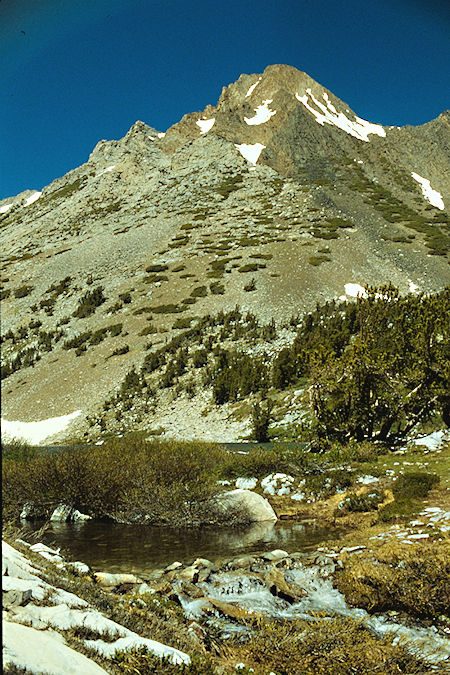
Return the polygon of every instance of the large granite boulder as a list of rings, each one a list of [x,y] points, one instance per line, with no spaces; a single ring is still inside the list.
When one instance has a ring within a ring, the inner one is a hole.
[[[273,509],[268,500],[256,493],[245,489],[236,489],[224,493],[215,498],[215,505],[225,518],[229,514],[229,520],[238,523],[246,523],[268,521],[276,521],[277,517]]]

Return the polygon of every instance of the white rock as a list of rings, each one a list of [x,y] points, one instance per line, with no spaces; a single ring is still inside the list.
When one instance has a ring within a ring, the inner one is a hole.
[[[65,565],[67,567],[74,570],[80,574],[88,574],[90,570],[89,566],[85,563],[78,561],[74,562],[66,562]]]
[[[124,573],[120,574],[116,574],[100,572],[95,572],[94,575],[98,583],[102,585],[108,586],[112,586],[117,585],[121,583],[139,583],[142,581],[138,577],[132,574],[128,574]]]
[[[90,520],[91,516],[84,514],[80,512],[76,509],[74,509],[71,515],[71,520],[75,521],[75,522],[79,521],[83,521]]]
[[[249,490],[237,489],[219,495],[215,500],[215,504],[220,507],[225,515],[229,512],[230,518],[234,518],[237,512],[242,514],[242,522],[276,521],[277,517],[273,509],[268,501],[260,495]]]
[[[70,520],[72,515],[73,509],[69,506],[65,504],[61,504],[56,507],[51,516],[50,520],[54,522],[66,522]]]

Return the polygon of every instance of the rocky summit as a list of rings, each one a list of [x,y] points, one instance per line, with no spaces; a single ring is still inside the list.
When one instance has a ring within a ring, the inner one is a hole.
[[[195,379],[201,363],[194,364],[187,344],[187,362],[178,374],[194,383],[181,394],[172,378],[157,390],[148,383],[133,384],[145,359],[202,319],[239,308],[238,322],[249,316],[267,328],[249,350],[275,354],[294,340],[291,317],[299,317],[323,302],[354,297],[366,287],[392,283],[403,293],[434,293],[448,285],[450,116],[448,111],[423,126],[387,127],[361,119],[344,102],[304,73],[285,65],[271,65],[261,74],[241,75],[235,83],[223,88],[218,104],[186,115],[163,134],[138,120],[120,141],[99,141],[87,162],[39,191],[28,191],[0,202],[2,237],[2,378],[3,412],[11,434],[25,428],[19,425],[41,422],[33,428],[41,440],[63,434],[69,420],[76,432],[92,438],[111,431],[142,428],[168,436],[234,440],[248,433],[248,410],[215,406],[204,380]],[[119,410],[114,403],[118,392],[127,391],[128,401]],[[225,337],[211,327],[209,348]]]

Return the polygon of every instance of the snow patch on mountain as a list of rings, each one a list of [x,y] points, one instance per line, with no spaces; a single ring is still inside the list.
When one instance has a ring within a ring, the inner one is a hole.
[[[10,203],[5,205],[4,205],[0,207],[0,214],[6,213],[13,205],[14,204]]]
[[[385,137],[386,133],[384,129],[381,125],[371,123],[355,115],[355,121],[352,121],[342,113],[338,113],[336,109],[331,103],[327,95],[323,94],[326,104],[321,103],[313,94],[309,87],[303,97],[296,93],[295,95],[298,101],[302,103],[315,117],[317,122],[321,125],[327,124],[335,126],[360,140],[367,142],[369,141],[368,134],[375,134],[381,137]],[[311,102],[319,109],[312,107]]]
[[[97,178],[102,175],[106,173],[111,172],[115,167],[115,165],[112,165],[108,167],[95,176],[95,178]]]
[[[436,207],[441,210],[445,209],[444,202],[442,196],[438,191],[433,189],[430,184],[430,180],[427,179],[412,171],[411,173],[412,178],[418,182],[421,186],[422,192],[425,199],[432,205]]]
[[[69,414],[44,420],[31,422],[11,421],[1,418],[1,433],[6,438],[17,438],[28,442],[34,445],[38,445],[52,436],[66,429],[72,420],[82,414],[80,409]]]
[[[207,119],[202,118],[204,119],[198,119],[196,123],[198,127],[199,125],[200,130],[200,134],[202,135],[208,132],[213,127],[215,122],[215,118]]]
[[[37,191],[27,199],[24,205],[24,206],[28,206],[33,203],[38,199],[39,199],[42,193],[41,191]]]
[[[247,92],[246,97],[246,98],[250,96],[254,90],[261,80],[262,79],[260,76],[259,78],[257,81],[257,82],[250,86],[250,87]]]
[[[360,297],[366,298],[367,294],[366,290],[361,285],[354,283],[348,283],[344,285],[345,291],[346,296],[355,297],[362,296]]]
[[[262,151],[266,146],[265,146],[260,143],[253,144],[235,144],[235,146],[243,157],[248,160],[251,164],[256,165],[257,162]]]
[[[269,105],[272,101],[272,99],[268,99],[263,101],[262,105],[260,105],[255,108],[255,116],[251,118],[244,117],[244,121],[249,125],[259,125],[269,121],[272,116],[276,114],[276,111],[269,110]]]

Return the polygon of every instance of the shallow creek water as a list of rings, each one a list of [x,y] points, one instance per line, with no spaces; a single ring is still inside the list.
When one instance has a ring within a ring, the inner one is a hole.
[[[311,550],[321,541],[337,538],[342,533],[338,529],[319,527],[311,522],[264,522],[238,528],[216,528],[182,529],[96,522],[76,523],[51,523],[49,528],[39,539],[45,544],[59,546],[69,560],[81,560],[97,571],[144,574],[156,568],[164,567],[177,560],[187,564],[199,556],[214,561],[244,553],[252,553],[280,548],[290,552]],[[26,533],[39,529],[39,524],[26,524]]]
[[[337,538],[343,533],[337,529],[321,528],[310,522],[260,523],[244,528],[207,528],[192,530],[93,522],[78,523],[51,523],[50,528],[39,537],[42,542],[59,547],[67,559],[83,561],[96,571],[132,573],[144,575],[178,560],[186,565],[198,557],[207,558],[215,562],[243,554],[255,554],[277,549],[302,552],[315,550],[319,542]],[[436,668],[440,673],[444,662],[450,658],[450,642],[433,628],[400,625],[387,616],[369,616],[365,610],[349,607],[343,595],[334,587],[329,574],[318,566],[306,567],[300,562],[286,571],[286,582],[302,588],[305,594],[298,602],[292,603],[274,596],[259,576],[243,570],[237,573],[229,572],[222,565],[208,581],[200,584],[204,597],[196,599],[186,596],[180,585],[179,598],[186,615],[193,620],[202,619],[215,626],[224,638],[236,633],[250,631],[248,627],[231,622],[219,613],[211,615],[207,598],[213,598],[265,616],[283,620],[301,618],[315,621],[318,613],[328,616],[347,616],[358,620],[377,635],[394,634],[394,641],[402,641],[408,649],[436,664]],[[38,530],[38,524],[28,524],[25,531],[32,532]],[[260,571],[268,570],[273,563],[267,562]]]

